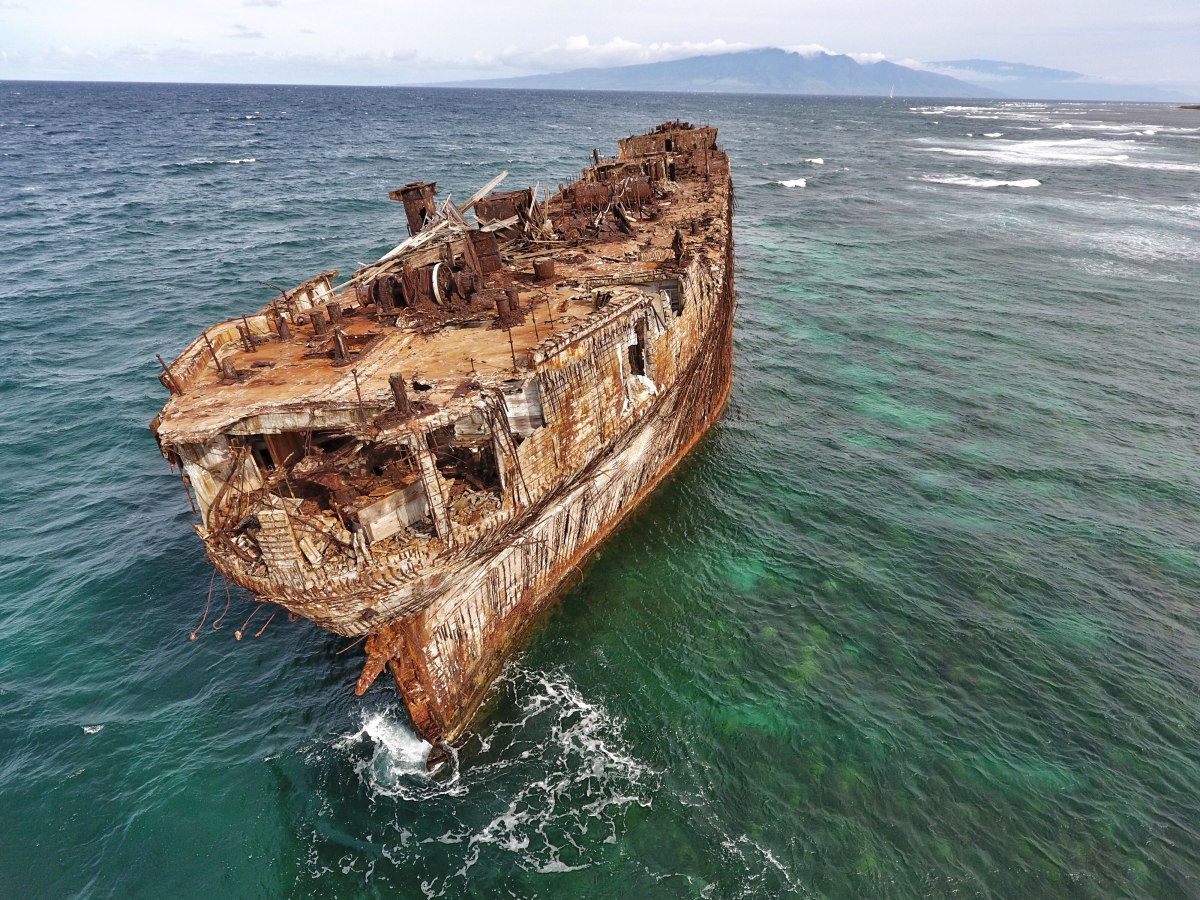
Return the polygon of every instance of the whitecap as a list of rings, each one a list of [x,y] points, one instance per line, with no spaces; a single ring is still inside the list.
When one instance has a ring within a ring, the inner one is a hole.
[[[997,138],[1002,137],[1002,132],[991,132],[989,133],[985,133],[983,136],[987,138]]]
[[[400,713],[392,708],[364,714],[359,729],[343,736],[334,746],[344,749],[369,745],[371,755],[358,759],[355,769],[360,779],[374,794],[411,799],[422,794],[433,783],[428,774],[427,765],[432,746],[404,725]]]
[[[243,159],[237,159],[227,160],[228,163],[236,165],[239,164],[254,163],[258,161],[254,158],[245,158]]]
[[[971,148],[931,146],[927,151],[956,156],[981,158],[1004,163],[1034,165],[1087,165],[1097,163],[1121,163],[1130,159],[1126,142],[1101,141],[1093,138],[1068,140],[1039,140],[1009,141],[989,146],[985,145]]]
[[[825,162],[823,158],[812,158],[804,160],[813,165],[824,165]]]
[[[1112,165],[1149,170],[1179,172],[1200,172],[1200,164],[1168,161],[1160,159],[1148,159],[1142,156],[1151,146],[1131,140],[1113,140],[1093,138],[1078,139],[1005,141],[990,145],[976,145],[971,148],[957,147],[928,147],[923,150],[954,156],[976,158],[1002,164],[1017,166],[1075,166]]]
[[[806,187],[807,183],[807,179],[803,178],[797,178],[799,179],[783,180],[775,183],[788,188]]]
[[[563,671],[541,672],[510,664],[494,689],[505,697],[496,704],[503,709],[481,734],[468,736],[471,762],[460,769],[455,759],[452,781],[439,783],[424,773],[430,745],[410,730],[402,707],[362,712],[359,725],[333,740],[333,750],[351,765],[383,816],[383,833],[374,835],[382,856],[398,867],[414,867],[429,851],[428,845],[436,844],[440,855],[453,861],[446,874],[426,882],[424,890],[433,895],[460,895],[471,882],[473,866],[515,865],[529,872],[572,872],[601,862],[623,833],[629,809],[650,807],[659,788],[659,774],[634,756],[624,735],[625,722],[594,698],[586,697]],[[473,795],[490,814],[475,822],[455,821],[417,841],[407,827],[409,810],[387,825],[388,800],[435,801],[430,815],[439,816],[439,798]],[[314,833],[308,853],[313,878],[329,870],[319,862],[325,840]],[[309,749],[309,760],[322,762],[327,742]]]
[[[1035,179],[1006,180],[981,178],[965,175],[952,175],[928,176],[923,176],[922,180],[932,183],[949,185],[984,188],[1008,187],[1021,188],[1030,188],[1040,186],[1041,182]]]
[[[102,723],[98,725],[85,725],[81,726],[85,733],[90,735],[98,733],[105,727]]]

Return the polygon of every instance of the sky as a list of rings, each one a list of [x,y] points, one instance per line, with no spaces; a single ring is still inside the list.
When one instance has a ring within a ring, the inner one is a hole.
[[[958,0],[924,0],[918,5],[885,0],[694,0],[684,3],[619,0],[585,3],[568,0],[423,0],[340,0],[86,0],[0,0],[0,79],[156,81],[387,85],[511,76],[591,66],[619,65],[765,46],[850,53],[861,59],[886,58],[899,63],[982,57],[1078,71],[1101,80],[1200,91],[1200,1],[1187,0],[992,0],[987,4]]]

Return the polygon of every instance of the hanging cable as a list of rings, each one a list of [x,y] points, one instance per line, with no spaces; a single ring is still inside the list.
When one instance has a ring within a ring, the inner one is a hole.
[[[199,631],[202,629],[206,620],[210,609],[213,590],[215,582],[216,570],[214,567],[210,581],[207,596],[205,609],[201,621],[189,635],[189,641],[196,641]]]

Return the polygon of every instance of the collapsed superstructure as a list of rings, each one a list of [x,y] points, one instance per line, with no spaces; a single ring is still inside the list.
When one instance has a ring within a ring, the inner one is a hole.
[[[420,733],[432,742],[459,738],[524,629],[564,580],[690,449],[716,419],[727,397],[732,373],[732,187],[727,156],[716,146],[717,129],[673,121],[620,141],[616,158],[594,157],[580,179],[551,193],[537,189],[495,192],[502,175],[462,205],[437,201],[435,183],[413,182],[389,194],[404,205],[410,237],[340,285],[325,271],[275,298],[263,310],[210,327],[161,373],[171,397],[152,427],[167,460],[182,468],[202,518],[196,529],[219,572],[259,596],[342,636],[364,636],[367,659],[355,690],[361,694],[388,668]]]

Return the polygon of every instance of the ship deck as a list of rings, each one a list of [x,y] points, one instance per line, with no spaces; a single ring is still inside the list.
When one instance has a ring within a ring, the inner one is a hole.
[[[419,388],[414,398],[437,406],[447,402],[464,382],[510,378],[527,367],[528,353],[547,338],[575,327],[594,312],[591,278],[608,284],[660,274],[668,278],[675,256],[671,248],[678,228],[684,237],[685,252],[705,240],[715,246],[721,238],[702,229],[692,235],[690,226],[712,191],[702,178],[675,181],[670,197],[650,201],[631,223],[633,235],[618,232],[583,241],[549,241],[507,256],[503,268],[487,276],[482,289],[468,301],[399,316],[395,326],[383,324],[359,305],[352,285],[335,287],[332,301],[344,309],[344,322],[339,325],[352,351],[349,361],[337,365],[324,348],[329,336],[317,334],[311,320],[293,323],[289,340],[250,321],[254,350],[226,346],[219,355],[237,374],[237,379],[226,378],[200,339],[193,345],[197,355],[208,360],[191,376],[185,392],[172,396],[158,423],[160,439],[176,442],[196,441],[221,432],[235,431],[239,418],[327,406],[341,408],[390,402],[389,376],[398,372]],[[524,315],[502,328],[493,299],[507,288],[516,288]],[[531,268],[534,258],[553,257],[554,277],[540,282]],[[551,221],[564,202],[558,193],[545,203]],[[269,303],[255,317],[266,322],[273,309]],[[223,324],[237,327],[241,318]]]

